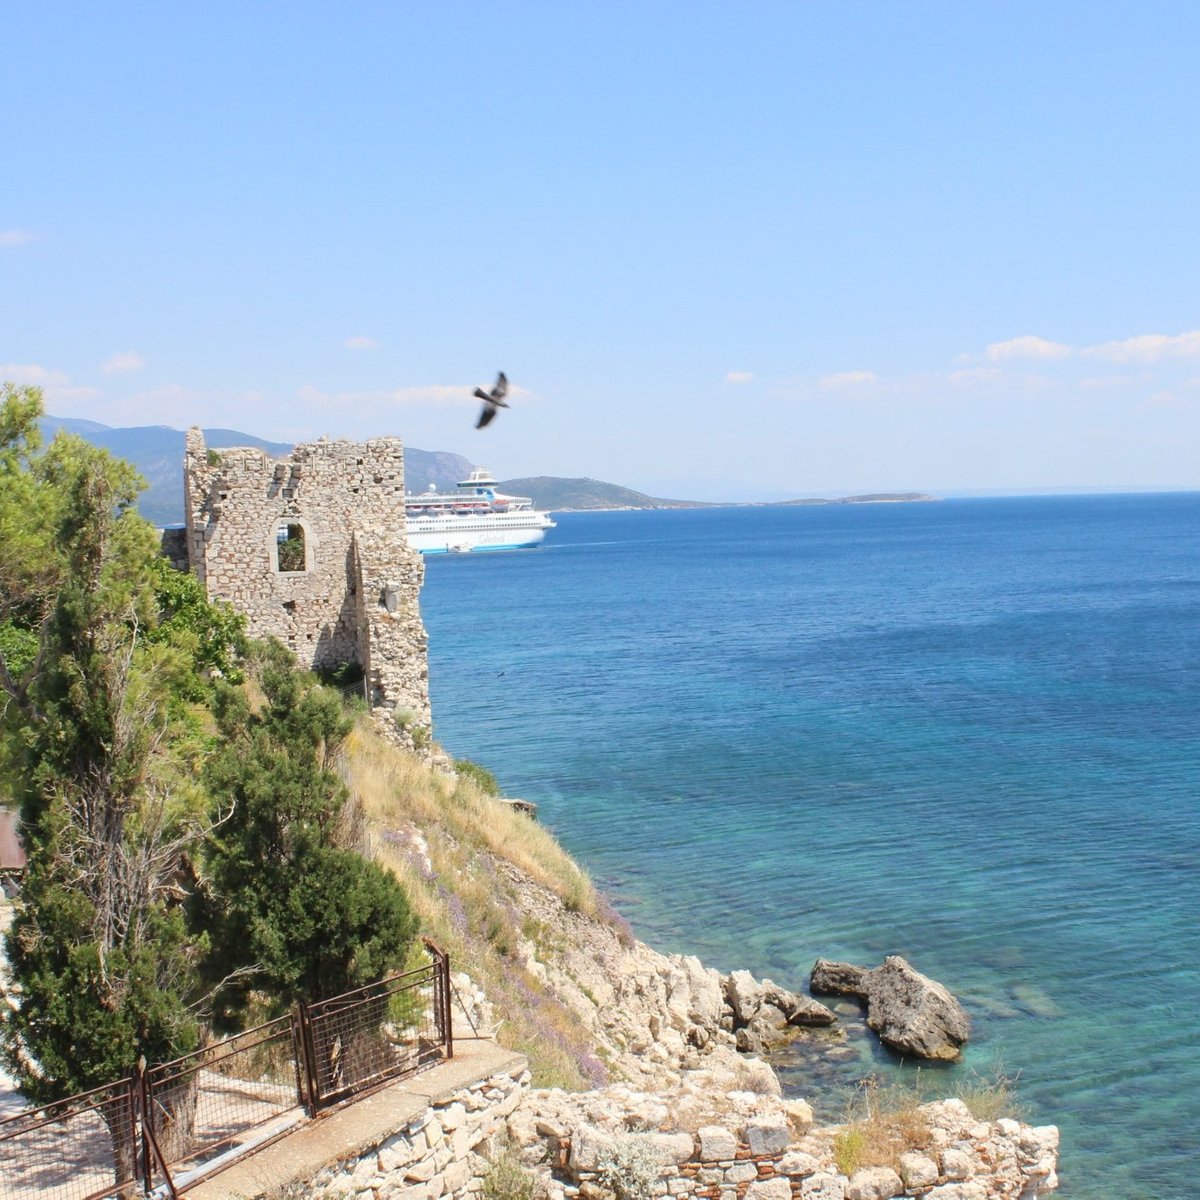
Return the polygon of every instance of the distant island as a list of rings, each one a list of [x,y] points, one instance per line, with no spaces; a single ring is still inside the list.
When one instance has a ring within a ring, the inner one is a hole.
[[[45,416],[41,423],[46,438],[63,428],[133,464],[149,484],[139,500],[139,512],[159,526],[183,523],[182,471],[185,433],[166,426],[113,428],[90,420]],[[807,498],[768,502],[711,502],[653,497],[620,485],[587,478],[540,476],[501,480],[499,490],[532,498],[536,507],[548,511],[651,510],[750,506],[761,507],[832,504],[933,501],[939,498],[925,493],[877,493],[834,498]],[[431,484],[444,491],[453,491],[457,483],[467,477],[476,464],[461,455],[445,451],[427,451],[405,446],[405,472],[408,491],[423,491]],[[273,442],[231,429],[204,429],[205,444],[214,449],[242,446],[256,447],[272,457],[289,454],[291,443]]]
[[[937,500],[936,496],[918,492],[865,494],[836,498],[803,498],[780,501],[733,501],[711,502],[654,497],[622,486],[588,478],[568,478],[539,476],[504,480],[498,485],[502,491],[531,497],[538,508],[554,511],[624,510],[735,507],[777,507],[807,505],[863,503],[893,503]]]

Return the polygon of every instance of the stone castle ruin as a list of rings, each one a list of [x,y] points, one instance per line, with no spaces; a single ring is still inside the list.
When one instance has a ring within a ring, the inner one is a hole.
[[[363,668],[365,696],[378,724],[393,741],[422,752],[430,745],[431,717],[428,690],[427,637],[417,603],[424,572],[420,554],[408,547],[405,537],[403,446],[398,438],[378,438],[362,443],[322,440],[296,446],[289,457],[275,460],[256,448],[207,449],[199,427],[187,432],[184,469],[187,566],[205,586],[210,599],[225,601],[246,615],[249,634],[257,638],[275,637],[294,652],[302,667],[327,670],[353,663]]]

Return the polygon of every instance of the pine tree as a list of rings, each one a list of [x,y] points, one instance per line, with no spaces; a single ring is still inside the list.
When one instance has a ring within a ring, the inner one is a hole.
[[[262,646],[259,679],[266,703],[253,712],[242,690],[223,688],[216,710],[223,746],[206,764],[205,780],[222,820],[209,845],[202,922],[211,934],[210,976],[230,980],[222,990],[221,1009],[225,1021],[235,1023],[255,993],[276,1013],[298,999],[322,999],[377,980],[403,964],[417,927],[403,889],[389,873],[338,842],[339,819],[348,793],[334,766],[350,726],[338,695],[297,670],[289,652],[276,642]]]

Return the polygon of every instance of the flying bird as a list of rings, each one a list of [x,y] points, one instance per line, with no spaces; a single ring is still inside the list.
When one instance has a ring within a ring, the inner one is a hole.
[[[482,400],[484,404],[475,428],[480,429],[488,425],[494,417],[499,407],[509,407],[504,399],[508,390],[508,382],[506,376],[503,372],[499,372],[495,384],[489,393],[480,388],[475,389],[474,396]]]

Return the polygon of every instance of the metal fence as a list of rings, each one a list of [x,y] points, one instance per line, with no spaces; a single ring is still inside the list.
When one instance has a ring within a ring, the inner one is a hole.
[[[206,1173],[276,1137],[305,1118],[305,1095],[300,1086],[302,1070],[298,1039],[299,1018],[294,1013],[206,1047],[199,1051],[169,1063],[157,1065],[143,1072],[142,1121],[154,1152],[147,1167],[147,1186],[167,1170],[181,1187],[194,1176]]]
[[[448,978],[440,960],[434,961],[401,975],[316,1004],[299,1006],[305,1047],[304,1060],[310,1070],[308,1085],[313,1107],[318,1108],[379,1083],[419,1071],[436,1059],[453,1054]]]
[[[21,1197],[49,1196],[61,1200],[82,1200],[109,1195],[137,1177],[141,1145],[137,1125],[137,1082],[131,1078],[0,1120],[0,1197]]]
[[[0,1200],[94,1200],[103,1196],[171,1195],[264,1145],[321,1110],[453,1056],[448,955],[428,941],[429,961],[417,968],[340,996],[310,1004],[300,1003],[292,1013],[168,1063],[137,1069],[127,1080],[0,1120]]]

